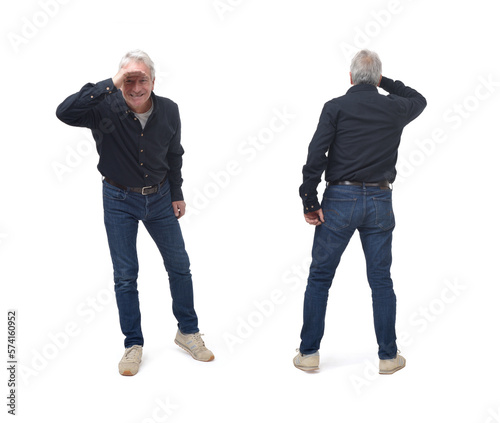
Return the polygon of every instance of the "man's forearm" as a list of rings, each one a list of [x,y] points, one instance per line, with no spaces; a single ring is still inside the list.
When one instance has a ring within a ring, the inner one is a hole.
[[[415,90],[407,86],[398,80],[395,81],[387,77],[383,76],[380,83],[380,87],[389,93],[397,95],[401,97],[408,98],[420,96],[422,95]]]
[[[118,91],[111,78],[95,83],[87,83],[79,92],[71,95],[62,102],[58,107],[56,111],[56,115],[60,120],[68,125],[86,127],[93,129],[99,127],[99,116],[92,111],[109,95]]]
[[[415,118],[423,111],[427,104],[425,97],[414,89],[404,85],[401,81],[395,81],[386,77],[382,77],[380,84],[380,87],[389,93],[405,99],[404,102],[404,107],[406,111],[407,123]]]
[[[326,154],[335,137],[335,127],[336,115],[338,108],[329,101],[323,108],[316,131],[309,145],[307,161],[302,170],[303,178],[303,183],[299,189],[299,194],[303,202],[303,210],[305,214],[319,209],[320,207],[317,195],[317,186],[321,181],[321,177],[327,166],[328,160]]]
[[[182,191],[182,186],[183,180],[181,174],[180,167],[178,168],[171,168],[167,173],[170,186],[172,201],[183,201],[184,199]]]

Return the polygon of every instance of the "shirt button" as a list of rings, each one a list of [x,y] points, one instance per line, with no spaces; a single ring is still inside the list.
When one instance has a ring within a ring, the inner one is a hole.
[[[142,154],[144,150],[140,150],[140,151]]]
[[[137,120],[137,118],[134,118],[134,120]]]
[[[141,133],[141,138],[143,135],[143,133]]]
[[[143,163],[140,163],[141,166],[143,166]]]
[[[307,196],[307,193],[304,195]]]
[[[311,206],[311,208],[314,208],[314,206]]]
[[[107,87],[106,86],[106,90],[109,90],[111,88]]]
[[[93,95],[90,96],[93,100],[94,96]]]
[[[149,175],[146,174],[145,177],[147,178]]]

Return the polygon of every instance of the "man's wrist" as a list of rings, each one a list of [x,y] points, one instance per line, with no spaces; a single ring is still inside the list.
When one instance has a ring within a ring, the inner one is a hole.
[[[100,94],[110,94],[114,93],[118,90],[117,89],[113,82],[112,78],[108,78],[108,79],[103,80],[95,84],[95,88],[99,91]]]
[[[379,86],[381,88],[390,93],[391,91],[392,85],[393,87],[394,82],[393,80],[384,76],[382,76]]]
[[[180,201],[184,201],[184,199],[182,191],[180,190],[172,189],[171,187],[171,201],[174,202]]]

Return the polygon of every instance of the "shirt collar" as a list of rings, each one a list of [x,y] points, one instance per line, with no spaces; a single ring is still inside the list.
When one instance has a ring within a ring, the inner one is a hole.
[[[359,84],[352,86],[347,92],[347,94],[356,92],[365,91],[378,91],[376,86],[375,86],[371,84]]]

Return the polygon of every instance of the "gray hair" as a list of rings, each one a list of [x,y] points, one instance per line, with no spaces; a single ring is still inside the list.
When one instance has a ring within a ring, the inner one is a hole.
[[[127,65],[131,62],[141,62],[145,64],[150,70],[151,75],[151,79],[154,80],[155,78],[155,71],[154,64],[148,54],[141,50],[138,49],[127,52],[121,60],[119,65],[119,69]]]
[[[377,86],[380,80],[380,77],[382,73],[382,66],[381,61],[377,53],[365,49],[358,52],[352,59],[350,68],[353,85],[362,84],[371,84]]]

